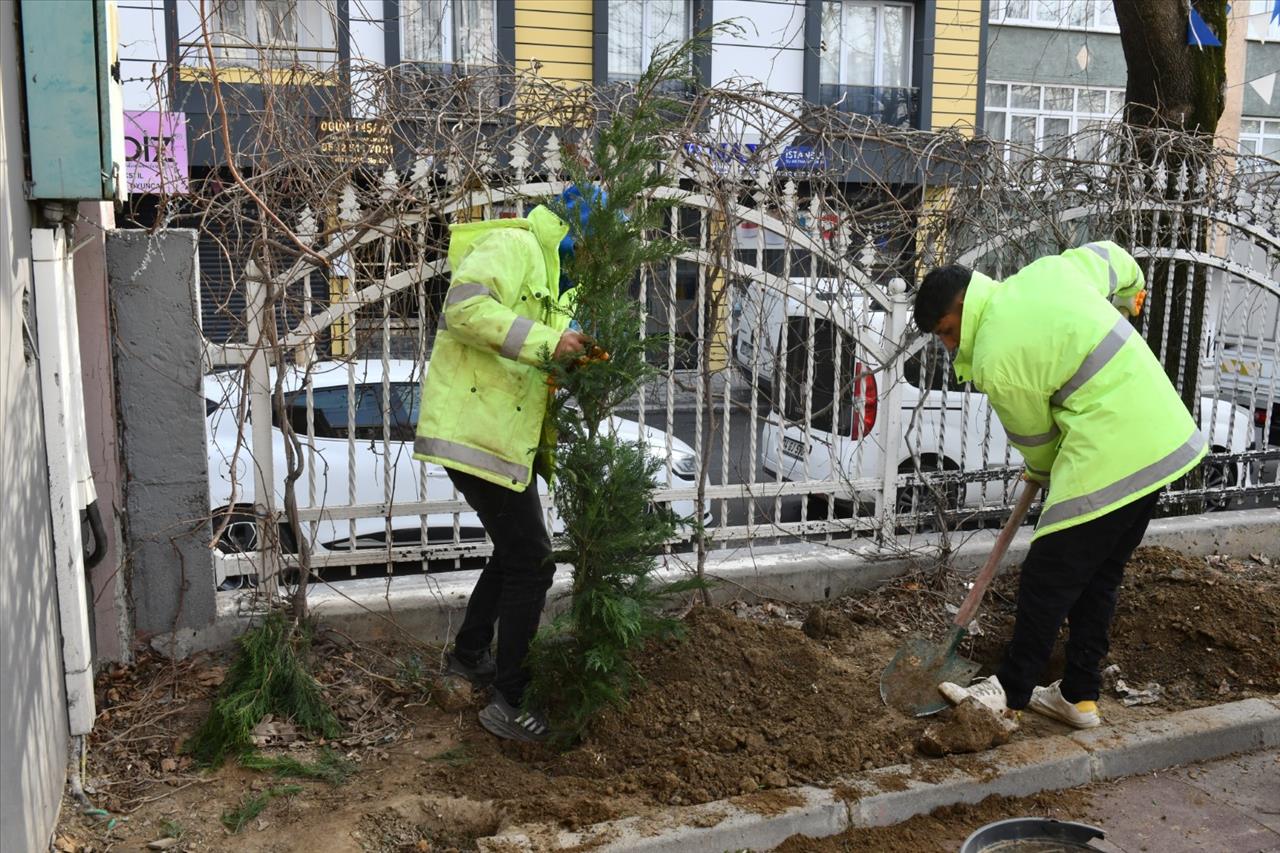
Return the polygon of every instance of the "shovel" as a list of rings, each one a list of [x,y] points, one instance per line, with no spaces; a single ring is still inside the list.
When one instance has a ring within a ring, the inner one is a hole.
[[[980,669],[980,665],[959,655],[957,649],[1017,529],[1021,524],[1039,489],[1038,482],[1027,481],[1012,514],[997,538],[990,554],[959,609],[945,639],[937,644],[920,637],[913,637],[902,645],[882,674],[880,681],[880,694],[886,705],[916,717],[932,715],[950,704],[938,691],[938,684],[947,681],[967,686]]]

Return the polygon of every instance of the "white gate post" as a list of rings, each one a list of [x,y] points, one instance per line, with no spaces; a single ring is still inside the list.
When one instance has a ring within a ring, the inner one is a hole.
[[[908,336],[908,312],[909,300],[906,294],[907,287],[903,279],[894,277],[889,284],[890,309],[887,319],[886,350],[896,354],[882,368],[881,391],[878,402],[883,440],[883,466],[878,515],[881,521],[878,537],[880,546],[886,545],[896,529],[897,477],[902,444],[902,347]]]
[[[273,354],[266,345],[265,323],[273,322],[273,318],[263,316],[266,306],[266,291],[257,266],[253,261],[248,261],[245,272],[247,305],[247,341],[254,349],[247,368],[250,419],[251,423],[251,458],[254,475],[255,503],[259,506],[258,537],[260,559],[259,582],[269,601],[275,599],[279,590],[280,546],[275,508],[270,365]]]

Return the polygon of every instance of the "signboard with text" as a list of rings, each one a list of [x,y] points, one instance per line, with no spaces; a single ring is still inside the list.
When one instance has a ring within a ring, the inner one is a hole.
[[[355,166],[384,166],[391,161],[394,153],[390,129],[386,121],[371,119],[322,118],[317,121],[317,136],[321,153],[327,155],[340,165]]]
[[[189,171],[186,116],[183,112],[125,111],[124,126],[127,180],[129,193],[185,193],[189,191]]]

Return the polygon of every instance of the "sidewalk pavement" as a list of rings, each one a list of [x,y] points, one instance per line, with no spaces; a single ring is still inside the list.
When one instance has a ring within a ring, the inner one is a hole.
[[[1091,810],[1082,821],[1106,830],[1106,839],[1092,842],[1094,847],[1112,853],[1265,853],[1280,853],[1280,750],[1274,749],[1096,784]]]

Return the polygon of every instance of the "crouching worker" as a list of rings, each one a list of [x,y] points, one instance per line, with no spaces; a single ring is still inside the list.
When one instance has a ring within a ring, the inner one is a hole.
[[[482,687],[492,683],[491,702],[478,714],[482,726],[502,739],[542,741],[551,735],[543,715],[520,709],[530,677],[525,662],[556,569],[535,477],[550,478],[550,457],[536,449],[555,444],[547,421],[548,387],[540,366],[546,352],[558,359],[584,351],[590,338],[570,327],[570,297],[561,275],[562,254],[573,251],[568,225],[549,209],[538,205],[526,217],[452,225],[448,254],[452,275],[423,388],[414,458],[440,464],[481,521],[495,548],[471,593],[465,616],[447,658],[447,670]],[[573,186],[560,199],[585,224],[591,203],[604,195],[595,187],[585,196]],[[496,658],[490,653],[497,628]]]
[[[1099,725],[1100,664],[1109,649],[1109,633],[1126,562],[1143,537],[1162,487],[1193,469],[1205,455],[1207,443],[1156,358],[1128,318],[1139,314],[1146,291],[1137,261],[1113,242],[1098,242],[1038,260],[1001,282],[955,264],[931,271],[921,285],[914,306],[914,321],[923,332],[935,334],[952,354],[956,376],[987,395],[1010,440],[1025,460],[1026,478],[1038,481],[1046,493],[1043,509],[1020,575],[1014,631],[997,674],[965,686],[944,682],[939,689],[953,704],[971,698],[1008,717],[1027,707],[1081,729]],[[1069,628],[1064,676],[1049,686],[1037,686],[1064,620]]]

